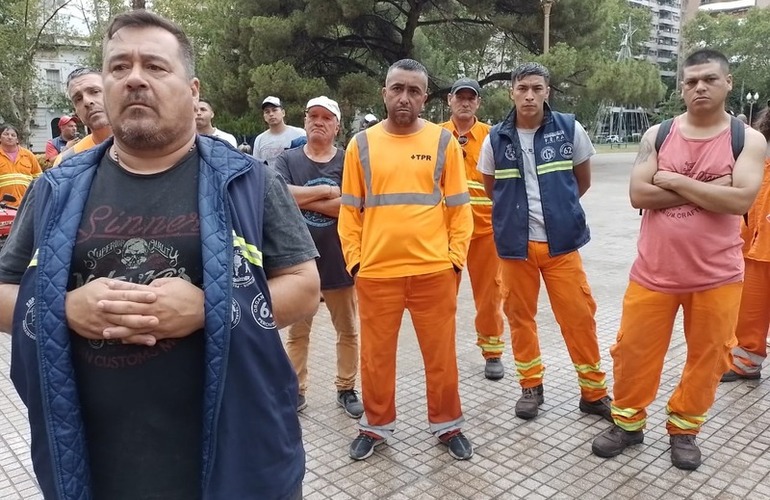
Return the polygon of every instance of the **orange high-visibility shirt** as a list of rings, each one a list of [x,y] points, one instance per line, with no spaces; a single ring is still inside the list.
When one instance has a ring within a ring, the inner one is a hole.
[[[389,134],[380,123],[356,135],[351,141],[346,152],[342,186],[342,200],[338,226],[343,252],[349,273],[359,265],[358,276],[369,278],[391,278],[427,274],[464,266],[473,229],[473,222],[461,148],[448,131],[432,123],[424,122],[424,127],[416,133],[405,135]]]
[[[6,152],[0,149],[0,197],[5,194],[10,194],[14,196],[17,201],[13,203],[8,203],[9,206],[18,206],[31,181],[42,174],[42,170],[37,159],[33,153],[27,149],[19,147],[15,161],[12,161]]]
[[[770,218],[770,173],[770,157],[765,162],[764,176],[760,189],[754,202],[748,213],[748,225],[742,221],[742,235],[744,242],[743,252],[745,258],[766,262],[770,262]]]
[[[95,146],[96,144],[91,133],[82,139],[69,149],[64,151],[57,156],[54,161],[53,166],[57,166],[65,159],[70,157],[75,154],[88,150]]]
[[[474,226],[473,239],[493,233],[492,220],[492,201],[486,194],[483,182],[483,174],[477,170],[477,164],[479,159],[482,143],[489,133],[491,126],[476,119],[474,124],[465,136],[467,140],[462,146],[466,175],[470,197],[470,202],[473,214]],[[460,137],[453,122],[450,120],[441,124],[441,126],[451,131],[456,139]]]

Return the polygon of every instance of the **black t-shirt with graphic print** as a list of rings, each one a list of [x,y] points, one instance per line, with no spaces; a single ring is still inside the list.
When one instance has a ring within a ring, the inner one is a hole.
[[[89,340],[71,332],[73,358],[87,436],[94,498],[99,499],[200,499],[204,337],[202,330],[184,338],[162,340],[152,347],[122,344],[118,341]],[[109,277],[147,285],[160,278],[178,277],[202,287],[202,263],[197,199],[198,155],[194,150],[174,167],[159,174],[139,175],[127,172],[105,155],[95,175],[74,248],[68,289],[72,290],[100,277]]]

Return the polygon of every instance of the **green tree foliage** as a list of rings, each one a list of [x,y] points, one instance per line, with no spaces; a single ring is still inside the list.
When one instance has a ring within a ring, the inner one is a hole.
[[[730,62],[733,79],[733,88],[727,106],[737,113],[742,112],[748,115],[750,106],[745,101],[745,94],[749,92],[758,92],[760,96],[759,104],[754,107],[755,115],[757,108],[763,108],[765,103],[770,96],[770,54],[764,44],[770,32],[770,10],[756,8],[749,11],[745,19],[724,14],[712,16],[702,12],[685,26],[684,35],[686,43],[690,50],[706,47],[718,50],[724,53]]]
[[[596,72],[612,72],[621,38],[620,22],[640,23],[634,44],[647,38],[650,12],[631,8],[625,0],[560,0],[553,9],[551,19],[551,53],[542,56],[543,13],[537,0],[200,0],[193,7],[185,0],[154,0],[154,8],[179,22],[191,33],[199,51],[199,73],[203,94],[216,104],[218,125],[240,134],[255,133],[264,128],[259,105],[266,95],[278,95],[286,102],[289,121],[297,124],[307,99],[323,92],[340,101],[346,119],[351,120],[354,112],[373,111],[382,117],[381,89],[387,67],[405,56],[421,60],[429,70],[431,103],[424,115],[436,121],[446,116],[445,97],[453,81],[461,75],[477,78],[490,96],[480,114],[493,111],[492,122],[501,119],[511,106],[500,106],[500,96],[508,95],[498,87],[507,86],[512,67],[527,60],[540,60],[553,70],[553,96],[560,108],[571,110],[617,94],[618,102],[629,93],[627,89],[591,80]],[[631,102],[646,103],[662,98],[657,75],[648,63],[635,62],[633,80],[644,95]]]

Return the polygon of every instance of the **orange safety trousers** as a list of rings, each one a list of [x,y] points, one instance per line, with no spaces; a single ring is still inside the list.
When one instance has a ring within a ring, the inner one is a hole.
[[[607,395],[605,375],[601,367],[595,320],[596,305],[586,278],[579,252],[575,251],[554,257],[550,257],[547,243],[530,241],[528,245],[528,256],[526,260],[501,259],[503,290],[507,295],[504,299],[504,311],[510,323],[514,359],[521,386],[525,389],[541,385],[545,368],[541,358],[535,318],[537,311],[541,272],[554,315],[565,341],[577,375],[582,398],[591,403]]]
[[[456,331],[456,273],[451,269],[440,272],[399,278],[357,278],[356,285],[360,319],[361,385],[365,412],[359,423],[361,429],[388,439],[395,429],[396,413],[395,397],[397,345],[404,310],[409,311],[420,348],[425,368],[429,429],[436,435],[459,429],[463,421],[460,399],[455,341]]]
[[[502,309],[502,296],[500,272],[500,262],[495,245],[493,232],[471,240],[466,264],[470,280],[476,312],[475,319],[475,327],[477,334],[477,344],[480,348],[485,359],[501,358],[504,348],[504,342],[503,338],[504,328]]]
[[[681,379],[668,402],[666,410],[669,415],[666,426],[669,434],[697,434],[706,418],[706,414],[713,403],[721,376],[729,368],[728,353],[735,342],[734,333],[739,307],[742,284],[736,283],[698,292],[676,294],[653,291],[630,281],[624,299],[621,323],[616,342],[611,349],[614,362],[614,401],[611,409],[614,420],[619,427],[629,431],[642,430],[646,424],[646,408],[654,399],[658,390],[665,357],[671,340],[674,322],[679,308],[683,308],[684,332],[687,348],[687,356]]]
[[[767,356],[767,339],[770,326],[770,262],[759,261],[751,259],[745,259],[745,271],[743,288],[741,297],[736,329],[737,345],[732,351],[732,370],[742,374],[750,374],[759,373],[763,362]]]

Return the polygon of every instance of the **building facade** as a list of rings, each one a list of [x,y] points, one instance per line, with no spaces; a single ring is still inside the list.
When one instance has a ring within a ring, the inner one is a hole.
[[[770,0],[688,0],[686,8],[683,9],[683,15],[684,23],[695,17],[699,11],[717,14],[723,13],[740,16],[745,15],[751,8],[766,8],[770,7]]]
[[[628,0],[631,5],[650,10],[652,17],[649,37],[645,44],[646,58],[659,66],[662,76],[675,77],[677,66],[677,59],[680,43],[680,34],[682,22],[682,8],[680,0]]]

